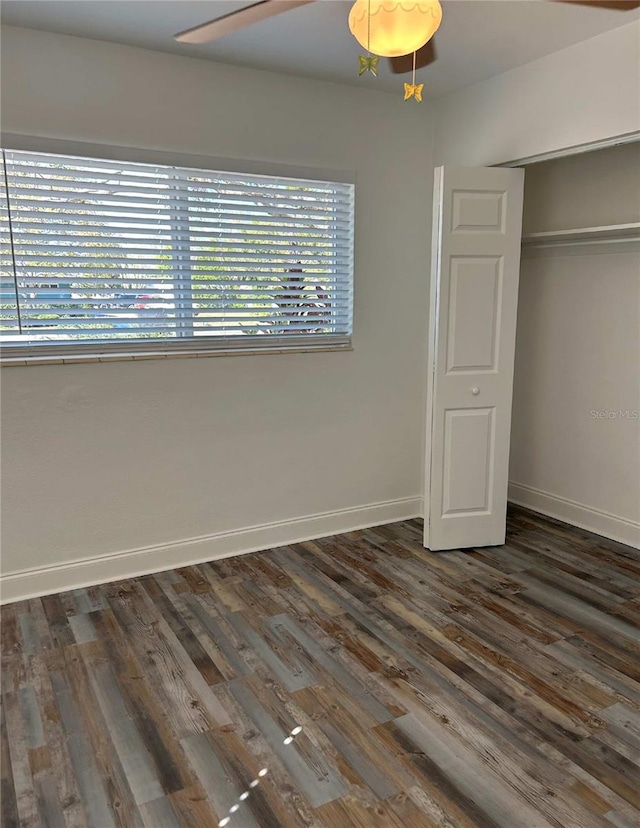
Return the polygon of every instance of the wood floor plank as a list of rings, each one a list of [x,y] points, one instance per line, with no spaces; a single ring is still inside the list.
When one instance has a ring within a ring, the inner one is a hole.
[[[242,653],[243,648],[237,646],[230,634],[234,631],[228,627],[227,622],[214,611],[209,602],[199,600],[195,595],[185,594],[183,598],[184,602],[202,628],[207,633],[207,637],[213,641],[218,651],[215,662],[228,679],[251,674],[252,670],[243,658]]]
[[[55,790],[57,799],[60,804],[66,828],[81,828],[85,823],[85,811],[81,798],[77,777],[74,770],[52,682],[53,671],[62,660],[55,651],[31,659],[30,669],[35,697],[40,715],[43,745],[36,750],[46,750],[48,757],[48,764],[45,774],[52,779],[51,784]],[[46,782],[44,790],[49,790],[50,784]]]
[[[412,744],[434,767],[454,796],[474,804],[487,823],[508,828],[548,828],[551,824],[540,811],[528,804],[513,788],[509,788],[497,775],[460,741],[453,740],[434,719],[424,717],[419,719],[411,713],[394,721],[394,727],[402,735],[404,744]]]
[[[97,635],[90,614],[77,614],[69,617],[68,622],[73,634],[74,643],[83,644],[97,639]]]
[[[415,779],[390,757],[380,750],[381,746],[376,737],[375,724],[370,728],[363,728],[360,720],[350,713],[345,704],[345,699],[337,696],[331,689],[324,687],[316,687],[296,692],[296,702],[324,733],[337,751],[352,768],[356,775],[349,775],[350,781],[360,785],[367,784],[379,799],[390,798],[415,783]]]
[[[608,821],[617,828],[637,828],[637,823],[634,819],[615,811],[610,811],[607,815]]]
[[[387,721],[393,718],[393,714],[371,694],[367,687],[360,683],[357,678],[319,644],[292,618],[286,614],[279,614],[270,618],[268,623],[270,627],[279,637],[282,644],[286,646],[290,637],[304,648],[313,661],[324,669],[345,691],[351,699],[355,699],[358,706],[369,714],[376,723]]]
[[[231,770],[224,767],[214,748],[207,734],[202,733],[189,736],[184,739],[183,743],[188,759],[219,818],[226,816],[231,808],[239,799],[240,794],[246,789],[240,780],[234,779]],[[246,828],[260,828],[250,810],[244,809],[239,819],[239,824]]]
[[[240,636],[247,642],[258,659],[262,661],[288,692],[292,692],[316,684],[318,680],[314,672],[298,660],[291,649],[276,652],[277,647],[270,646],[270,642],[265,636],[265,632],[256,620],[256,629],[239,613],[230,613],[226,618],[236,632]]]
[[[311,762],[299,752],[298,745],[284,746],[284,739],[287,735],[287,730],[277,723],[269,714],[249,685],[244,680],[234,680],[230,685],[230,690],[238,703],[260,731],[274,754],[286,768],[312,807],[316,807],[339,798],[345,794],[347,790],[339,775],[328,761],[321,756],[317,756]]]
[[[160,778],[161,771],[157,766],[145,745],[143,736],[138,729],[128,709],[112,670],[107,664],[93,666],[90,673],[94,693],[100,706],[112,739],[133,793],[136,804],[139,805],[162,797],[164,792]]]
[[[145,828],[158,828],[159,825],[163,828],[180,828],[180,823],[171,801],[166,796],[159,799],[144,803],[140,807],[140,811]]]
[[[0,787],[2,828],[215,828],[222,819],[231,828],[625,828],[640,825],[640,552],[516,507],[509,510],[507,541],[503,547],[432,553],[422,548],[421,521],[412,520],[8,605],[0,611],[3,678],[0,720]]]
[[[8,753],[10,758],[16,802],[16,808],[21,828],[37,828],[41,823],[35,786],[29,759],[29,752],[23,725],[17,693],[3,693],[3,707],[6,719],[6,725],[8,744]]]
[[[341,828],[341,826],[352,826],[352,828],[403,828],[403,822],[386,803],[379,803],[375,805],[368,805],[363,803],[356,798],[346,797],[341,800],[329,803],[317,809],[322,824],[328,828]]]
[[[82,801],[88,828],[115,828],[116,824],[106,786],[98,771],[89,738],[65,675],[61,672],[51,673],[51,679],[61,720],[66,736],[66,740]]]
[[[93,689],[88,667],[83,656],[87,653],[87,661],[91,662],[94,657],[95,641],[79,646],[67,647],[64,652],[63,674],[67,679],[75,708],[74,717],[79,717],[80,722],[76,725],[86,731],[90,744],[90,754],[94,760],[101,780],[106,789],[109,805],[118,828],[142,828],[142,821],[133,795],[131,783],[126,774],[99,703]]]
[[[0,822],[7,828],[19,828],[19,819],[12,765],[7,734],[4,703],[0,707]]]
[[[195,785],[169,795],[168,797],[178,818],[179,826],[187,825],[191,828],[210,828],[218,822],[216,815],[200,785]]]
[[[572,667],[581,674],[589,676],[591,680],[610,690],[617,697],[621,696],[631,704],[637,704],[640,700],[640,683],[620,673],[611,667],[601,666],[596,659],[580,651],[572,640],[565,640],[555,642],[547,646],[548,651],[552,653],[557,660]]]

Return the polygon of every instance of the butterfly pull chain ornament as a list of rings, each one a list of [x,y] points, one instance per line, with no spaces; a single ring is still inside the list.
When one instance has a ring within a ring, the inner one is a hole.
[[[376,78],[378,74],[379,56],[372,55],[370,49],[370,31],[371,23],[370,18],[371,4],[371,0],[369,0],[368,7],[368,21],[367,44],[367,56],[358,55],[359,67],[358,76],[361,76],[368,71],[372,73]]]
[[[412,83],[404,83],[404,100],[407,101],[413,98],[419,103],[422,103],[423,97],[422,95],[424,84],[416,84],[416,51],[413,54],[413,64]]]
[[[358,56],[359,64],[358,76],[362,76],[365,72],[369,71],[377,78],[379,61],[380,60],[379,56],[370,55],[366,56]]]

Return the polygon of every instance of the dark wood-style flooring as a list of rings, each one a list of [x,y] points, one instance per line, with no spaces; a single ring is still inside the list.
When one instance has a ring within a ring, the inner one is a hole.
[[[640,826],[640,552],[520,510],[511,510],[507,546],[433,554],[422,549],[420,521],[410,521],[10,605],[2,609],[3,654],[1,787],[3,828],[213,827],[230,815],[228,828],[429,828],[547,828]],[[282,742],[297,725],[304,728],[290,745]],[[235,813],[228,814],[244,790],[250,793]]]

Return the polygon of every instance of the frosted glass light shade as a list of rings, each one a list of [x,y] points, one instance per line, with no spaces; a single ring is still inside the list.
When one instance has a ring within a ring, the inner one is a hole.
[[[440,25],[442,17],[442,10],[439,0],[356,0],[349,14],[349,27],[352,34],[364,49],[369,48],[372,54],[389,57],[395,57],[412,53],[428,42]]]

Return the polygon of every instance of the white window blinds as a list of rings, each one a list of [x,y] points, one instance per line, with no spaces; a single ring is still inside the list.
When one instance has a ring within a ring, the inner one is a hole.
[[[349,342],[352,317],[354,190],[351,184],[232,173],[5,150],[3,156],[0,214],[0,339],[5,351],[26,350],[36,353],[98,349],[177,348],[285,347],[293,343],[329,345]]]

